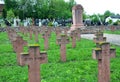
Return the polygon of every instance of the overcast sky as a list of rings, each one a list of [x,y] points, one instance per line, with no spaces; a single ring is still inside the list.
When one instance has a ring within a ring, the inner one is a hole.
[[[120,15],[120,0],[74,0],[78,3],[76,4],[81,4],[83,7],[86,13],[92,15],[90,14],[95,14],[93,13],[98,14],[98,13],[102,14],[107,10],[109,10],[114,13],[116,14],[119,13]],[[65,0],[67,1],[69,0]]]

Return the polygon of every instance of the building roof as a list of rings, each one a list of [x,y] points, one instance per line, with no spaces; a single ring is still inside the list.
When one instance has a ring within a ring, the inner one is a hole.
[[[117,18],[120,19],[120,15],[114,15],[109,17],[113,18]]]

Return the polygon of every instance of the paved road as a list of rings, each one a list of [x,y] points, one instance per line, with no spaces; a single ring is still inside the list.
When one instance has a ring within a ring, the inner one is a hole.
[[[112,34],[104,34],[104,37],[107,37],[107,42],[111,42],[109,43],[114,44],[120,46],[120,35]],[[81,37],[84,38],[88,39],[93,40],[94,36],[95,38],[94,34],[82,34]]]

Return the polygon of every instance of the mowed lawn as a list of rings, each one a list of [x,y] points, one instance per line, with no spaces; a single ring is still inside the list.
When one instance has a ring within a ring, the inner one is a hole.
[[[120,36],[120,30],[110,31],[112,30],[105,30],[104,33],[111,34],[119,34]]]
[[[97,78],[98,70],[97,66],[98,68],[97,60],[94,60],[92,57],[92,49],[96,47],[95,43],[92,41],[84,39],[82,39],[79,41],[77,41],[76,48],[72,48],[72,46],[71,41],[68,45],[67,43],[67,53],[66,51],[67,57],[67,61],[65,62],[61,62],[60,59],[60,46],[56,44],[56,38],[55,33],[52,33],[50,38],[49,41],[49,49],[47,52],[48,59],[48,63],[41,64],[40,67],[41,81],[44,82],[97,82],[98,76]],[[28,82],[28,67],[27,65],[22,67],[22,66],[17,65],[16,54],[14,51],[10,41],[9,40],[7,35],[5,32],[1,32],[0,35],[0,82]],[[111,46],[116,48],[116,58],[111,58],[110,64],[111,74],[111,82],[120,82],[120,47],[111,45]],[[39,39],[40,51],[44,51],[44,42],[43,38],[39,35]],[[34,44],[35,42],[34,40],[30,40],[29,37],[24,36],[23,38],[30,44]],[[28,49],[26,46],[24,49],[25,53]],[[21,35],[20,32],[19,34]]]

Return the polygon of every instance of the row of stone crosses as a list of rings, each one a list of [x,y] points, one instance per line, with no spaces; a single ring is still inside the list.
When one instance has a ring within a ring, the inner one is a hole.
[[[55,32],[57,37],[56,40],[56,44],[60,45],[60,57],[62,62],[65,62],[66,60],[66,44],[70,42],[69,37],[71,37],[72,41],[72,48],[75,48],[76,46],[76,40],[80,41],[81,37],[81,30],[82,29],[78,28],[72,31],[68,34],[69,29],[67,28],[61,28],[43,27],[40,28],[36,27],[32,27],[32,26],[28,28],[21,27],[20,26],[18,30],[17,28],[17,32],[15,29],[9,27],[8,26],[7,31],[9,38],[10,42],[11,41],[13,48],[17,55],[17,60],[18,64],[22,66],[27,65],[28,65],[28,70],[29,76],[28,78],[29,82],[41,82],[40,75],[40,64],[48,62],[47,56],[47,52],[45,51],[40,51],[39,46],[40,45],[36,44],[28,45],[27,41],[23,40],[23,38],[18,34],[19,32],[23,34],[25,36],[29,36],[30,39],[34,38],[31,36],[35,35],[34,39],[37,43],[39,41],[38,36],[40,34],[41,34],[44,40],[44,44],[45,50],[48,50],[49,48],[49,40],[51,33],[52,32],[54,31]],[[98,48],[93,49],[93,58],[98,60],[98,82],[110,82],[110,58],[116,57],[115,56],[116,52],[114,48],[110,48],[110,43],[106,42],[106,37],[103,37],[103,32],[99,31],[98,30],[95,34],[96,37],[93,39],[96,44],[96,47]],[[27,53],[23,53],[23,50],[24,46],[28,46],[28,51]]]

